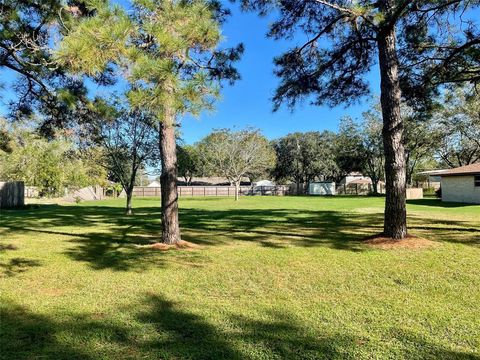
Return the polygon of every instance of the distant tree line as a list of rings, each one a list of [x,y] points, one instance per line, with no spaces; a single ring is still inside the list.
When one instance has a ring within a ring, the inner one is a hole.
[[[194,176],[224,176],[235,185],[243,177],[253,178],[268,177],[280,182],[291,182],[299,184],[307,184],[313,181],[339,181],[351,172],[360,172],[371,179],[373,194],[379,193],[378,183],[385,180],[384,166],[385,160],[382,137],[382,121],[379,103],[373,102],[371,108],[363,113],[360,119],[345,117],[340,120],[338,132],[326,131],[295,132],[274,140],[267,146],[267,140],[255,129],[238,131],[224,130],[217,130],[195,145],[178,145],[179,175],[185,178],[188,185]],[[447,92],[438,98],[435,107],[427,118],[406,105],[402,105],[402,115],[405,120],[404,142],[406,163],[406,180],[408,185],[413,186],[413,175],[420,170],[455,167],[480,162],[480,101],[471,88],[458,88]]]

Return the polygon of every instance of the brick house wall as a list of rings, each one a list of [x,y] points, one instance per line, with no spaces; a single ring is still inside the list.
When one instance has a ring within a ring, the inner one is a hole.
[[[449,202],[454,202],[473,203],[480,204],[480,186],[475,186],[474,179],[474,175],[465,175],[463,176],[443,176],[441,180],[442,197],[442,201]]]

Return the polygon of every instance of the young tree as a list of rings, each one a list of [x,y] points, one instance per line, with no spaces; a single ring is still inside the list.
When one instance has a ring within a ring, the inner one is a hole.
[[[134,188],[139,170],[141,167],[158,160],[158,133],[155,129],[156,121],[150,114],[136,110],[121,109],[116,117],[111,121],[101,123],[100,138],[101,144],[106,148],[106,155],[109,160],[109,169],[115,176],[121,184],[126,194],[126,215],[133,215],[132,204],[133,188]]]
[[[252,129],[247,129],[238,131],[234,131],[227,129],[221,129],[213,132],[198,143],[199,153],[208,173],[225,177],[235,185],[235,200],[238,200],[240,183],[242,178],[248,176],[269,171],[275,165],[275,153],[269,142],[258,130]]]
[[[201,167],[200,158],[197,147],[193,145],[177,145],[178,172],[179,176],[183,177],[187,186],[191,185],[192,178],[200,173]]]
[[[480,41],[478,19],[471,15],[470,10],[479,6],[479,1],[445,0],[417,1],[403,0],[351,1],[343,0],[242,0],[244,6],[264,14],[272,10],[279,15],[279,19],[271,25],[269,35],[275,39],[292,38],[299,30],[308,40],[275,59],[276,73],[282,80],[274,97],[276,107],[285,102],[292,107],[300,100],[310,98],[313,105],[351,103],[369,91],[366,75],[377,61],[379,66],[385,161],[386,195],[384,225],[384,235],[396,239],[402,239],[407,235],[406,212],[406,178],[404,146],[402,140],[404,123],[401,117],[400,106],[403,86],[403,96],[422,104],[428,104],[428,99],[437,86],[445,82],[480,81]],[[463,15],[468,18],[468,26],[463,26]]]
[[[242,45],[234,49],[217,50],[221,40],[220,25],[226,14],[216,1],[137,0],[132,2],[134,12],[127,12],[123,7],[98,0],[89,8],[95,15],[79,21],[63,39],[57,52],[57,59],[73,71],[93,76],[97,76],[113,66],[122,69],[122,74],[131,86],[129,97],[130,103],[135,107],[149,111],[156,116],[159,122],[160,139],[159,144],[162,168],[161,182],[162,224],[162,242],[172,244],[180,242],[180,233],[178,217],[177,165],[175,132],[182,115],[188,113],[197,114],[204,109],[210,109],[219,92],[220,80],[226,79],[232,82],[240,77],[231,64],[238,59],[242,49]]]

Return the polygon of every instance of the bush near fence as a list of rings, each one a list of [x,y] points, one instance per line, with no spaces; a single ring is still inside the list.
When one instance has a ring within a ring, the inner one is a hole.
[[[15,182],[0,182],[0,209],[7,208],[12,208],[23,207],[25,203],[24,200],[24,182],[20,181]]]

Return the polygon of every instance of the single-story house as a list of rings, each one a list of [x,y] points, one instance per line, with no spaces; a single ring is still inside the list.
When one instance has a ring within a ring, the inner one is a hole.
[[[472,164],[439,172],[438,174],[441,178],[441,185],[442,201],[449,202],[458,202],[480,204],[480,163]]]

